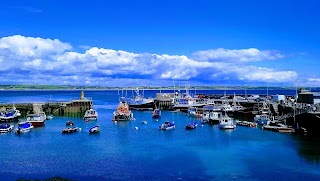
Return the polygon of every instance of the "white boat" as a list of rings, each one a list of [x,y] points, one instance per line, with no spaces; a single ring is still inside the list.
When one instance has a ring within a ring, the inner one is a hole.
[[[188,109],[188,116],[191,117],[201,118],[202,116],[203,115],[199,113],[196,107],[191,107],[189,108]]]
[[[10,132],[13,128],[14,126],[10,124],[1,124],[0,127],[0,133],[5,133]]]
[[[92,109],[86,111],[84,116],[83,119],[86,120],[97,120],[98,116],[98,112],[96,110]]]
[[[173,122],[167,121],[165,123],[160,126],[159,127],[160,130],[167,130],[174,129],[175,128],[175,124]]]
[[[37,127],[43,126],[44,125],[46,120],[46,116],[45,113],[41,112],[43,113],[35,114],[28,114],[26,117],[26,122],[27,122],[32,124],[32,126]]]
[[[49,120],[53,119],[54,116],[52,115],[48,115],[47,117],[46,115],[46,120]]]
[[[219,125],[220,129],[234,129],[236,128],[236,124],[234,124],[233,118],[229,117],[226,115],[225,116],[224,115],[220,121]]]
[[[21,115],[20,111],[18,110],[14,107],[11,109],[7,110],[4,112],[0,112],[0,121],[8,122],[13,121],[17,121],[18,119]]]
[[[98,126],[95,126],[89,129],[89,134],[97,133],[100,132],[100,126],[96,125]]]
[[[19,125],[17,129],[16,130],[16,134],[24,133],[29,132],[31,131],[33,127],[31,123],[24,123],[20,125]]]

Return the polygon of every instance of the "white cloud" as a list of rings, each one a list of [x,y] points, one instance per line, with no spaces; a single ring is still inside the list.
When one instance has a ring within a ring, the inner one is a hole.
[[[4,37],[0,39],[0,74],[2,77],[1,83],[7,83],[8,80],[14,83],[29,83],[36,84],[40,82],[44,84],[100,85],[114,86],[115,85],[158,85],[165,82],[172,86],[172,79],[181,81],[200,82],[204,84],[211,85],[217,82],[229,81],[276,82],[285,82],[297,78],[297,73],[293,71],[268,69],[249,65],[247,63],[251,61],[279,59],[283,56],[272,51],[254,49],[234,50],[220,49],[204,51],[199,51],[192,54],[192,58],[182,55],[175,55],[142,53],[138,53],[94,47],[89,48],[83,53],[72,51],[72,46],[59,40],[26,37],[19,35]],[[242,62],[242,64],[235,64],[234,61]]]
[[[23,56],[32,57],[40,57],[45,56],[51,54],[60,53],[73,48],[68,43],[64,43],[56,39],[53,40],[40,38],[26,37],[19,35],[13,35],[15,36],[4,37],[0,39],[0,51],[8,51],[16,56],[18,56],[25,57]]]
[[[193,52],[192,57],[195,59],[203,61],[208,61],[212,60],[217,61],[232,61],[245,62],[249,62],[265,60],[273,60],[283,58],[284,56],[280,54],[275,51],[263,50],[259,50],[255,48],[244,49],[236,50],[232,50],[220,48],[216,49],[214,49],[202,51]]]

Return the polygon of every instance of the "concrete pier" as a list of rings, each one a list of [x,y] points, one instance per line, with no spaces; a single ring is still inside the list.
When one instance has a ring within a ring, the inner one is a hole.
[[[88,98],[84,97],[84,92],[82,91],[79,99],[63,102],[48,102],[26,103],[15,103],[14,105],[21,113],[22,117],[24,117],[28,114],[33,113],[45,112],[47,115],[52,114],[58,116],[80,117],[84,115],[85,111],[93,108],[93,102],[91,98]],[[11,104],[0,104],[1,110],[5,110],[5,109],[13,107],[13,106],[12,102]]]

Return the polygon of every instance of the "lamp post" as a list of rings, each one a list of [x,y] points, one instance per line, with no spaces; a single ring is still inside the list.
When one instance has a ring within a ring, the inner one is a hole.
[[[268,88],[269,84],[267,84],[267,100],[268,98]]]
[[[296,102],[298,98],[297,85],[297,80],[295,80],[296,91],[295,102]]]
[[[309,92],[311,92],[311,86],[310,82],[308,82],[309,86]]]
[[[246,88],[247,85],[245,83],[245,99],[247,99],[247,94],[246,90],[247,86]]]

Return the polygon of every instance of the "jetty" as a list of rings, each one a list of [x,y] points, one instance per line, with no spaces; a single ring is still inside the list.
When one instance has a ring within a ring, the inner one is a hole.
[[[85,111],[93,108],[93,103],[92,99],[84,96],[83,90],[80,94],[80,98],[76,98],[72,100],[68,101],[48,102],[23,103],[16,103],[14,104],[10,103],[0,104],[0,111],[4,111],[13,107],[14,107],[21,112],[22,117],[30,113],[38,113],[43,112],[47,114],[52,114],[58,116],[80,117],[84,115]]]

